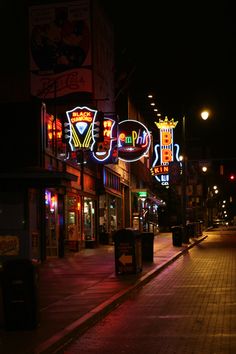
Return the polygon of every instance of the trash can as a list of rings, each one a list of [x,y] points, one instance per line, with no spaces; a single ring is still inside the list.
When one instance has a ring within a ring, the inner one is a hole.
[[[141,236],[142,248],[142,261],[153,262],[154,250],[154,233],[152,232],[143,232]]]
[[[137,273],[142,271],[142,254],[141,235],[139,231],[133,229],[127,228],[117,230],[114,234],[115,258],[115,270],[117,275],[124,274],[132,274]]]
[[[186,225],[186,230],[187,236],[191,238],[196,237],[197,233],[196,232],[196,226],[197,226],[195,222],[191,222]]]
[[[183,227],[181,226],[173,226],[171,227],[172,233],[172,240],[173,246],[181,247],[182,245],[183,231]]]
[[[38,294],[38,273],[35,265],[28,259],[14,259],[3,262],[2,277],[2,287],[3,309],[3,327],[7,330],[30,330],[36,328],[39,323]]]
[[[187,230],[187,224],[185,230],[183,227],[182,230],[182,244],[188,244],[190,243],[189,238],[189,236]]]
[[[99,235],[99,243],[103,245],[108,245],[109,243],[109,233],[107,232],[100,232]]]
[[[198,221],[197,224],[198,224],[198,228],[197,237],[198,237],[202,236],[203,228],[203,221]]]

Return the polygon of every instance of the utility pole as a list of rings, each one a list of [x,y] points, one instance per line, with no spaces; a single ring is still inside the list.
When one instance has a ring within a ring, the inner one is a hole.
[[[181,212],[182,216],[183,236],[183,242],[186,242],[187,238],[186,219],[186,203],[187,199],[186,197],[187,177],[187,165],[186,146],[186,118],[187,117],[183,116],[182,121],[182,130],[183,150],[183,154],[182,167],[182,190],[181,207],[182,211]]]

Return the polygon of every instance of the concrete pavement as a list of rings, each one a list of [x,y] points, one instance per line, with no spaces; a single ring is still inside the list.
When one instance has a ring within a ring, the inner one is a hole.
[[[93,249],[84,249],[74,255],[60,259],[50,259],[39,266],[39,314],[40,319],[38,328],[27,331],[7,331],[1,328],[0,354],[28,354],[53,353],[76,335],[83,332],[103,317],[126,298],[133,291],[146,283],[179,257],[190,248],[202,241],[208,236],[204,233],[201,237],[190,239],[190,243],[178,247],[172,246],[172,233],[160,233],[154,237],[154,249],[153,262],[142,262],[142,272],[135,274],[125,274],[118,276],[115,273],[114,245],[102,245]]]

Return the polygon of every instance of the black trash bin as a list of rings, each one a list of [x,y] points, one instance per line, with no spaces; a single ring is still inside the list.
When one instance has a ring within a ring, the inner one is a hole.
[[[100,244],[104,245],[108,245],[109,243],[109,233],[107,232],[100,232],[99,236],[99,240]]]
[[[191,238],[194,237],[196,237],[196,223],[192,222],[191,222],[187,224],[186,227],[187,236]]]
[[[29,259],[16,259],[12,260],[9,260],[3,263],[2,276],[2,286],[3,308],[3,325],[6,330],[29,330],[34,329],[38,326],[39,322],[38,295],[38,272],[36,267]]]
[[[142,271],[142,255],[141,234],[136,230],[127,228],[117,230],[114,234],[115,256],[115,270],[117,275],[124,274],[132,274],[137,273]]]
[[[141,240],[142,244],[142,261],[153,262],[154,252],[154,233],[152,232],[143,232],[141,236],[142,236]]]
[[[196,229],[195,233],[195,237],[197,237],[202,236],[203,222],[204,221],[198,221],[194,224],[196,224],[195,230]]]
[[[198,236],[202,236],[203,232],[203,221],[199,221],[198,224],[199,224],[198,235]]]
[[[181,247],[182,246],[183,236],[183,227],[181,226],[173,226],[171,227],[172,233],[172,240],[173,246]]]
[[[186,229],[182,228],[182,244],[188,244],[190,243],[189,238],[189,236],[187,230],[187,224],[185,228]]]

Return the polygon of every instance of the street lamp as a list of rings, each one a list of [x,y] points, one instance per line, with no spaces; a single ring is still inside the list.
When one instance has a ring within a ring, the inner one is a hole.
[[[183,242],[188,242],[187,231],[186,226],[187,222],[186,217],[187,215],[186,211],[187,207],[187,197],[186,193],[187,181],[187,165],[186,144],[186,118],[187,117],[183,116],[182,121],[182,143],[183,141],[182,148],[182,189],[181,210],[182,217],[183,235]],[[200,115],[203,120],[207,120],[209,116],[209,112],[205,110],[203,111],[202,111]]]
[[[205,110],[201,112],[201,116],[203,120],[207,120],[209,116],[209,112]]]
[[[185,133],[186,125],[186,121],[185,116],[183,116],[182,121],[182,139],[183,143],[182,150],[182,190],[181,209],[182,218],[183,234],[183,240],[185,243],[186,239],[186,193],[187,182],[186,163],[187,163],[186,158],[186,131]]]

